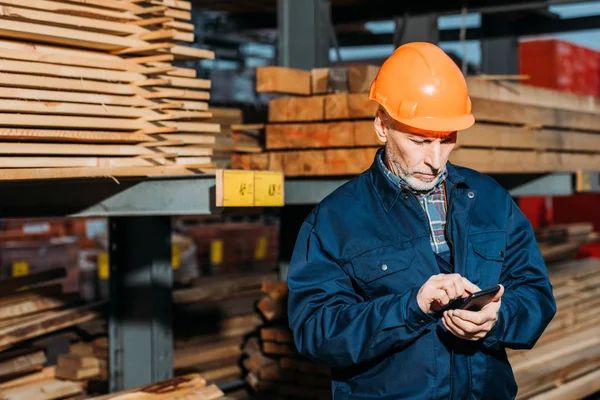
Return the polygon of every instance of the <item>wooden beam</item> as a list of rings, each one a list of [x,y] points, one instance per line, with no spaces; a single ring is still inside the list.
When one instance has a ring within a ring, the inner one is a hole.
[[[161,75],[158,77],[169,81],[171,87],[176,87],[196,89],[211,89],[211,82],[209,79],[187,78],[177,77],[166,75]]]
[[[154,67],[170,67],[175,68],[167,73],[167,75],[184,77],[191,78],[196,78],[197,72],[195,69],[191,68],[172,67],[170,63],[155,62],[149,64]]]
[[[190,11],[192,10],[192,5],[191,1],[177,0],[159,0],[155,1],[152,1],[152,4],[161,4],[173,8]]]
[[[154,87],[155,92],[148,93],[143,96],[148,99],[159,98],[165,99],[188,100],[210,100],[210,92],[177,89],[166,87]]]
[[[268,124],[265,131],[266,145],[266,149],[297,149],[320,148],[345,147],[350,147],[354,146],[353,124],[349,121],[344,122],[334,123],[298,124]]]
[[[133,14],[128,12],[120,12],[102,9],[94,7],[71,4],[67,4],[59,2],[47,0],[1,0],[0,4],[10,5],[24,7],[46,11],[50,11],[58,13],[85,16],[89,18],[101,19],[109,21],[124,21],[141,19]]]
[[[158,25],[173,21],[173,18],[167,17],[158,17],[154,18],[150,18],[134,21],[127,22],[130,24],[141,26]]]
[[[15,128],[0,128],[0,140],[29,141],[45,141],[68,142],[93,143],[134,143],[149,142],[154,140],[152,137],[140,134],[104,131],[80,130],[62,130]]]
[[[0,53],[4,58],[20,59],[26,61],[36,61],[74,66],[79,66],[101,68],[113,70],[132,71],[137,71],[144,68],[135,63],[120,57],[96,51],[73,49],[56,46],[52,46],[35,43],[22,42],[6,40],[0,40]]]
[[[36,102],[21,100],[8,100],[0,99],[0,109],[4,112],[46,114],[56,115],[60,114],[71,115],[80,115],[110,117],[135,118],[145,117],[148,118],[159,116],[162,114],[146,108],[123,107],[119,106],[82,104],[59,102],[54,102],[40,101]]]
[[[84,92],[92,92],[123,95],[133,95],[138,94],[143,95],[148,92],[141,88],[131,85],[102,82],[88,80],[48,77],[9,73],[0,73],[0,86],[49,89],[70,90]]]
[[[125,0],[93,0],[93,6],[96,7],[125,11],[135,11],[141,8],[132,2]],[[64,2],[83,4],[90,5],[89,0],[61,0]]]
[[[221,128],[220,124],[214,123],[183,122],[175,121],[177,122],[169,121],[164,121],[157,124],[167,127],[172,127],[176,128],[180,132],[187,132],[196,133],[194,132],[203,133],[217,133],[221,132]]]
[[[146,42],[140,41],[141,43],[137,45],[124,47],[117,49],[112,50],[110,54],[117,55],[123,55],[130,54],[151,52],[161,50],[168,49],[174,46],[174,44],[166,42],[155,43],[149,44]]]
[[[35,41],[100,50],[116,50],[133,47],[138,47],[146,45],[146,42],[135,39],[120,37],[101,33],[89,32],[78,30],[17,21],[3,20],[0,26],[0,37],[6,37],[29,41]]]
[[[121,22],[108,21],[91,17],[83,17],[65,14],[51,11],[22,8],[16,6],[6,6],[2,7],[2,15],[3,19],[9,19],[35,21],[47,25],[55,25],[95,32],[105,33],[115,35],[131,35],[148,33],[149,31],[141,27]],[[1,3],[11,2],[12,1],[2,0]],[[25,5],[28,1],[24,0]]]
[[[20,114],[0,113],[0,126],[9,127],[28,127],[51,128],[58,127],[62,128],[116,130],[138,130],[155,128],[154,124],[138,119],[110,118],[92,117],[62,116],[52,116],[32,114]]]
[[[49,101],[79,103],[85,103],[103,105],[116,105],[140,107],[150,107],[156,103],[142,97],[136,96],[125,96],[109,95],[94,93],[57,91],[4,87],[0,87],[0,98],[11,99],[20,99],[42,101]]]
[[[166,52],[174,55],[176,60],[184,60],[207,59],[215,59],[215,54],[213,51],[202,49],[185,46],[176,45],[166,50]]]
[[[70,78],[98,80],[112,82],[142,82],[147,78],[143,75],[135,72],[109,70],[94,68],[90,68],[62,65],[58,65],[42,62],[16,61],[4,59],[0,61],[0,71],[5,72],[10,72],[22,74],[44,75]],[[0,55],[4,57],[10,58],[10,51],[1,51]]]
[[[179,21],[170,21],[172,22],[167,22],[163,23],[163,26],[168,28],[172,28],[185,31],[194,31],[194,24],[190,23],[187,23]]]
[[[2,180],[2,175],[6,169],[12,170],[24,168],[98,168],[133,167],[143,167],[198,164],[211,164],[211,156],[188,157],[173,159],[174,154],[168,153],[158,153],[139,156],[115,157],[71,156],[0,156],[0,180]]]
[[[195,36],[193,32],[188,32],[176,30],[173,39],[175,41],[186,42],[193,43],[195,39]]]
[[[310,97],[287,97],[273,98],[269,100],[268,115],[269,122],[283,122],[306,121],[320,121],[324,120],[325,101],[325,96],[314,96]]]
[[[311,95],[311,72],[299,69],[274,66],[264,66],[256,68],[256,83],[255,87],[257,92],[276,93],[307,95]]]

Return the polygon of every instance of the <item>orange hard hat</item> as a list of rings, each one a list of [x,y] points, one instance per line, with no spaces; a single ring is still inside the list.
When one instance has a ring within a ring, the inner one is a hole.
[[[378,102],[392,118],[403,124],[418,130],[450,133],[471,127],[474,123],[474,118],[471,112],[471,104],[464,76],[456,64],[444,51],[434,44],[425,42],[413,42],[398,47],[382,65],[370,87],[369,99]]]

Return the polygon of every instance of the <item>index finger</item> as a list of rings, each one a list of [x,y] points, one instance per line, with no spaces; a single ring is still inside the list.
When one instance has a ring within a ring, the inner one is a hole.
[[[471,282],[467,279],[463,277],[462,279],[463,285],[465,290],[471,293],[474,293],[480,291],[482,290],[476,285]]]
[[[493,319],[494,319],[494,313],[487,310],[482,310],[477,312],[473,311],[463,310],[452,310],[451,315],[455,317],[465,321],[470,322],[476,325],[482,325]]]

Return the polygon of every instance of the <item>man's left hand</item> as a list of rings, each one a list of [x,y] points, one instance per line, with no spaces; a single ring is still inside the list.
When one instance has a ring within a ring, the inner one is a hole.
[[[492,301],[485,306],[479,311],[475,312],[466,310],[448,310],[443,313],[443,322],[445,327],[456,336],[462,339],[473,341],[483,339],[494,326],[498,318],[498,314],[501,304],[501,297],[504,292],[504,288],[501,284],[501,288]]]

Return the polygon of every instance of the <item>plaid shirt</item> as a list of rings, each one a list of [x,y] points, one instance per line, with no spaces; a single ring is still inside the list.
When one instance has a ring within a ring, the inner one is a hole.
[[[391,182],[400,187],[406,188],[413,192],[425,212],[429,223],[430,239],[430,243],[433,250],[437,253],[443,253],[450,250],[445,237],[446,213],[447,215],[445,193],[443,185],[447,175],[447,171],[444,172],[439,182],[432,190],[427,193],[417,192],[411,189],[406,182],[399,177],[395,175],[385,166],[382,156],[380,154],[379,161],[382,165],[386,175]]]

